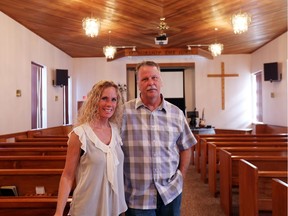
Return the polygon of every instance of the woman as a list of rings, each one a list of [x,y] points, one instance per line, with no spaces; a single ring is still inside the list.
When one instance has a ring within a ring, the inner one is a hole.
[[[77,125],[69,135],[68,146],[65,166],[60,180],[57,206],[55,216],[62,216],[70,192],[73,188],[75,179],[75,187],[70,208],[69,215],[74,216],[117,216],[126,211],[127,207],[125,202],[123,178],[123,162],[124,156],[121,148],[122,142],[117,128],[117,124],[120,120],[120,109],[121,95],[117,85],[110,81],[101,81],[94,85],[89,93],[79,112]]]

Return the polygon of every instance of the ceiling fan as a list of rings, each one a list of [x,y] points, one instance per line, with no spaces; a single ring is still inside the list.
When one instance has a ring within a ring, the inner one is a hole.
[[[160,22],[158,26],[156,27],[160,30],[159,33],[160,36],[167,33],[164,32],[164,30],[168,30],[169,28],[169,27],[165,21],[165,19],[163,16],[161,19],[160,17]]]
[[[158,36],[156,36],[154,40],[155,40],[155,44],[160,45],[164,45],[168,44],[168,38],[165,32],[164,31],[169,29],[169,27],[165,21],[165,18],[161,17],[163,18],[160,18],[160,22],[157,28],[159,29],[159,33]]]

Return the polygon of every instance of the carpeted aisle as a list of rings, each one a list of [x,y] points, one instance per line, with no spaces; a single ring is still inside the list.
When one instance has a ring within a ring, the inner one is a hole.
[[[181,216],[225,216],[225,215],[220,206],[220,197],[215,198],[209,193],[208,184],[203,183],[200,178],[200,174],[196,170],[194,165],[190,165],[187,175],[185,179],[182,199]]]

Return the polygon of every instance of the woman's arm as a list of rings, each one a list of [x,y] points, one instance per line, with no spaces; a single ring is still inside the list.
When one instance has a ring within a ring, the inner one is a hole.
[[[81,142],[79,141],[79,137],[73,132],[70,137],[68,141],[68,145],[66,159],[65,166],[60,180],[58,194],[58,198],[56,211],[54,216],[62,216],[66,205],[69,194],[72,188],[74,182],[76,169],[79,163],[81,147]]]

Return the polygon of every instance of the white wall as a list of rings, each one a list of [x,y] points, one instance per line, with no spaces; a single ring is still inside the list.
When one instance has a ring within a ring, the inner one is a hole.
[[[254,52],[251,56],[251,72],[263,71],[263,64],[271,62],[278,62],[278,65],[282,66],[278,69],[282,74],[282,80],[279,82],[274,82],[264,81],[264,76],[263,79],[262,97],[263,101],[263,122],[267,124],[276,125],[287,126],[287,112],[288,108],[287,103],[288,103],[287,98],[288,87],[287,82],[287,36],[288,38],[287,32],[282,35],[274,40],[263,47]],[[273,98],[271,97],[271,93],[274,93],[275,97]]]
[[[124,58],[115,60],[111,62],[106,62],[105,58],[84,58],[74,59],[74,70],[77,83],[74,84],[75,88],[75,105],[77,100],[82,100],[82,96],[88,92],[94,83],[102,79],[110,79],[118,83],[126,83],[126,64],[134,64],[144,60],[152,60],[161,63],[195,62],[196,96],[195,94],[196,107],[200,114],[204,108],[206,123],[217,128],[228,128],[241,129],[251,127],[252,121],[252,80],[251,73],[263,70],[263,63],[277,61],[281,63],[282,82],[277,83],[263,82],[263,122],[269,124],[276,125],[287,126],[287,105],[288,101],[287,90],[287,32],[251,54],[233,55],[222,55],[212,60],[197,56],[155,56]],[[208,78],[206,74],[221,73],[221,62],[225,63],[225,73],[235,73],[240,75],[237,77],[231,77],[225,78],[225,110],[221,109],[221,83],[220,78]],[[270,98],[270,92],[275,92],[275,98]],[[175,85],[175,83],[165,84],[166,85]],[[76,108],[74,108],[74,117],[76,113]]]
[[[62,117],[63,103],[62,90],[61,88],[52,86],[53,72],[56,68],[66,68],[72,72],[72,58],[35,34],[10,18],[1,12],[0,13],[0,24],[1,28],[0,41],[0,96],[1,100],[0,117],[0,134],[24,131],[31,129],[31,63],[32,61],[47,67],[47,96],[48,108],[47,106],[48,119],[47,126],[50,127],[60,125],[62,124]],[[20,89],[22,92],[22,97],[16,97],[16,89]],[[55,96],[59,97],[58,101],[53,100]]]
[[[195,63],[196,71],[196,104],[200,110],[199,115],[205,108],[205,114],[206,124],[210,124],[215,127],[224,129],[227,128],[242,129],[251,127],[252,111],[251,85],[250,66],[250,55],[221,55],[213,60],[197,62]],[[221,78],[208,78],[207,74],[221,74],[221,62],[224,62],[225,74],[238,74],[238,77],[225,77],[225,109],[222,111],[221,98]]]
[[[223,55],[213,60],[209,60],[205,58],[197,56],[159,56],[137,57],[128,57],[115,60],[111,62],[106,62],[105,58],[80,58],[74,59],[74,69],[73,80],[75,80],[74,86],[77,86],[74,93],[76,101],[81,100],[91,88],[93,84],[102,79],[110,79],[118,83],[126,83],[126,64],[134,64],[144,60],[152,60],[161,63],[195,62],[196,96],[196,109],[201,112],[204,107],[205,113],[206,124],[214,126],[218,128],[244,128],[251,127],[252,118],[251,95],[250,59],[250,55]],[[225,62],[225,73],[237,73],[240,77],[225,78],[226,107],[224,111],[221,108],[221,85],[220,78],[208,78],[207,73],[221,73],[221,61]],[[176,79],[174,83],[165,83],[165,85],[175,86]],[[77,114],[76,109],[74,109],[74,116]]]

